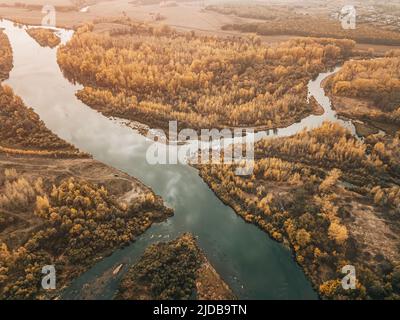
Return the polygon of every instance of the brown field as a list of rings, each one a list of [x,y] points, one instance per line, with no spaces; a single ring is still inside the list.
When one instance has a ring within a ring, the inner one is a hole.
[[[226,15],[204,9],[200,1],[192,1],[181,3],[173,7],[161,7],[158,5],[133,5],[131,0],[34,0],[23,0],[19,1],[28,4],[41,5],[44,3],[51,4],[55,6],[66,6],[75,5],[80,2],[79,8],[90,5],[88,12],[71,11],[63,12],[57,12],[57,26],[69,28],[74,28],[83,23],[92,21],[96,19],[127,16],[135,20],[144,21],[154,24],[166,24],[174,27],[178,30],[186,31],[193,30],[200,34],[223,36],[238,36],[242,37],[247,35],[237,31],[227,31],[221,30],[222,25],[232,24],[256,22],[260,20],[237,17],[232,15]],[[40,10],[31,10],[20,8],[1,6],[2,3],[13,4],[13,0],[9,1],[0,1],[0,17],[23,23],[34,25],[40,25],[43,15]],[[300,13],[309,13],[322,14],[343,4],[345,1],[338,0],[334,3],[322,4],[320,0],[302,2],[301,6],[298,6],[298,1],[286,0],[277,1],[273,0],[267,4],[278,5],[297,5],[296,11]],[[357,44],[355,48],[366,52],[369,48],[373,48],[377,54],[382,54],[389,50],[395,48],[392,46],[361,44]],[[277,36],[260,36],[263,42],[274,44],[294,38],[296,36],[286,35],[279,35]],[[159,21],[154,21],[155,14],[160,14],[163,19]]]

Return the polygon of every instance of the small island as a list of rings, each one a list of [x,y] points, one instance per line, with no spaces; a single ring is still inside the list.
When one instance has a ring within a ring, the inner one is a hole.
[[[27,33],[38,43],[43,47],[48,47],[53,48],[60,44],[61,41],[59,37],[55,34],[53,30],[44,28],[29,28],[28,30],[27,28]]]
[[[288,126],[311,114],[320,114],[322,110],[315,104],[307,101],[307,83],[321,72],[329,70],[352,54],[354,41],[343,39],[296,39],[282,43],[277,47],[265,45],[257,38],[248,39],[238,38],[222,39],[186,32],[180,32],[166,26],[157,28],[144,23],[112,19],[85,25],[80,27],[69,42],[59,48],[56,59],[66,78],[85,86],[75,94],[82,102],[109,117],[116,117],[139,122],[154,128],[168,129],[169,121],[178,121],[178,127],[190,129],[252,127],[261,130]]]
[[[162,242],[154,244],[148,247],[139,261],[130,268],[122,280],[116,299],[127,300],[185,300],[189,299],[208,300],[230,300],[235,298],[231,290],[214,269],[198,246],[194,237],[190,233],[186,233],[178,238],[169,242]]]

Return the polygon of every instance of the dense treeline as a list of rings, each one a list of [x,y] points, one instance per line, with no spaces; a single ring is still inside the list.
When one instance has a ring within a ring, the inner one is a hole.
[[[19,97],[15,96],[11,88],[5,85],[0,85],[0,136],[1,140],[0,147],[1,152],[21,154],[25,153],[50,156],[69,157],[83,157],[87,156],[68,143],[58,137],[45,127],[45,124],[41,121],[39,117],[31,108],[27,108]]]
[[[42,28],[30,28],[25,31],[43,47],[48,47],[53,48],[60,44],[60,38],[55,34],[53,30]]]
[[[384,30],[380,30],[371,26],[365,25],[360,25],[355,29],[343,29],[338,21],[333,21],[329,19],[311,17],[307,16],[308,17],[290,18],[288,20],[268,22],[256,23],[228,24],[222,27],[223,30],[235,30],[243,32],[248,32],[266,36],[273,35],[288,35],[310,37],[327,37],[339,39],[351,39],[360,43],[384,45],[400,45],[400,34],[396,32]]]
[[[214,11],[222,14],[229,15],[234,15],[239,17],[255,19],[262,20],[274,20],[288,16],[292,12],[287,8],[276,6],[255,5],[235,4],[231,4],[225,3],[218,5],[210,5],[206,7],[206,10]]]
[[[321,127],[308,132],[304,131],[288,138],[264,139],[256,144],[254,172],[251,176],[235,176],[236,165],[200,165],[200,173],[203,178],[224,202],[232,206],[245,220],[256,224],[277,240],[287,242],[293,250],[298,261],[324,298],[377,299],[389,298],[400,299],[400,258],[398,249],[400,227],[398,220],[400,213],[400,203],[398,199],[400,192],[400,135],[392,139],[378,135],[369,137],[365,142],[360,142],[338,124],[324,123]],[[357,288],[353,290],[343,290],[340,282],[343,276],[340,269],[346,265],[355,265],[357,272]]]
[[[350,110],[344,115],[360,118],[367,118],[384,122],[391,122],[400,125],[400,50],[388,52],[387,57],[378,59],[346,62],[341,70],[326,82],[326,87],[333,96],[346,97],[361,99],[368,102],[367,108],[360,110]]]
[[[94,263],[96,259],[133,240],[153,223],[170,215],[171,211],[165,208],[161,199],[150,193],[136,197],[131,203],[121,202],[104,187],[81,180],[70,178],[62,180],[59,184],[47,188],[45,183],[40,179],[33,181],[15,172],[8,171],[4,176],[1,188],[3,193],[0,205],[0,210],[12,210],[17,217],[30,210],[40,221],[32,231],[26,242],[13,248],[0,241],[0,299],[19,299],[48,298],[49,292],[42,290],[40,284],[42,276],[41,267],[47,265],[55,265],[57,272],[57,288],[59,289]],[[4,229],[11,226],[4,222],[0,226]]]
[[[294,157],[302,157],[297,161],[329,168],[339,168],[350,172],[354,174],[354,179],[358,178],[360,183],[375,183],[378,181],[389,181],[396,182],[400,177],[400,161],[399,152],[400,142],[398,137],[385,143],[385,141],[377,136],[368,140],[371,144],[364,143],[358,140],[354,137],[344,128],[337,124],[333,123],[325,122],[322,126],[310,132],[304,130],[301,132],[289,138],[265,139],[259,142],[256,149],[256,157],[264,158],[264,155],[275,156],[286,159],[290,161]]]
[[[70,157],[83,157],[87,156],[68,143],[58,137],[48,130],[35,112],[31,108],[27,108],[19,97],[15,95],[10,87],[0,84],[0,152],[5,153],[38,155]],[[9,73],[13,67],[12,60],[12,50],[7,36],[0,30],[0,81],[8,78]]]
[[[0,31],[0,82],[8,78],[9,73],[11,70],[13,66],[13,62],[12,49],[8,38],[6,34],[1,30]]]
[[[249,32],[256,33],[260,35],[288,35],[314,37],[327,37],[341,39],[351,39],[360,43],[364,43],[388,45],[400,45],[400,33],[388,30],[370,24],[358,24],[356,29],[343,29],[339,20],[331,19],[324,16],[313,16],[296,13],[280,8],[274,8],[257,5],[256,6],[224,5],[222,6],[210,6],[207,10],[211,10],[224,14],[233,14],[241,17],[265,20],[262,22],[223,25],[222,30],[237,30],[243,32]]]
[[[314,39],[293,40],[282,44],[278,47],[268,47],[261,45],[259,39],[220,39],[213,37],[197,36],[192,33],[178,33],[166,27],[157,28],[125,21],[122,29],[112,31],[113,37],[95,32],[97,26],[85,26],[78,30],[72,39],[58,50],[58,61],[66,76],[86,85],[77,95],[82,101],[108,115],[117,116],[139,121],[164,128],[168,125],[168,120],[177,120],[182,127],[203,128],[229,126],[264,126],[273,127],[287,125],[315,111],[313,106],[307,103],[307,82],[320,72],[338,63],[351,53],[354,43],[350,40]]]

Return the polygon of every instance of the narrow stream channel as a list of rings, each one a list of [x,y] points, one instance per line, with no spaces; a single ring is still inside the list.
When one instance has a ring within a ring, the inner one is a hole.
[[[124,268],[118,275],[102,283],[91,297],[99,299],[112,299],[116,291],[120,279],[127,267],[138,259],[148,245],[157,241],[173,239],[183,232],[190,232],[198,237],[199,244],[206,254],[210,261],[240,299],[318,299],[317,295],[301,269],[295,262],[287,248],[269,238],[267,234],[253,225],[244,222],[230,207],[226,206],[219,200],[198,175],[197,170],[185,165],[148,165],[145,155],[150,142],[124,124],[109,119],[79,101],[74,94],[82,87],[72,84],[64,78],[56,61],[56,49],[42,48],[26,33],[24,27],[17,27],[11,22],[3,20],[0,24],[10,39],[14,57],[14,67],[6,84],[12,87],[15,93],[23,99],[26,105],[33,108],[40,116],[48,128],[64,139],[86,152],[92,154],[94,158],[138,178],[164,199],[168,205],[174,208],[175,215],[166,222],[154,225],[131,245],[105,258],[75,280],[64,292],[62,299],[78,299],[82,297],[82,288],[94,282],[106,272],[123,262]],[[324,120],[339,121],[354,133],[354,128],[351,123],[338,119],[320,85],[322,80],[336,71],[320,74],[317,79],[309,83],[309,96],[313,95],[325,110],[324,116],[310,116],[287,128],[271,131],[271,135],[282,136],[292,135],[306,127],[318,127]],[[59,29],[58,33],[64,44],[73,35],[72,31]],[[256,140],[270,134],[266,132],[256,133]]]

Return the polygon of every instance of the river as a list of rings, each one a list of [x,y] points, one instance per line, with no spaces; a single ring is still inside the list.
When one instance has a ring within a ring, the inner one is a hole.
[[[110,120],[81,102],[74,95],[83,86],[70,83],[62,74],[56,60],[56,49],[42,48],[25,32],[25,27],[17,27],[11,22],[3,20],[0,24],[10,39],[14,57],[14,67],[6,84],[12,87],[15,93],[23,99],[26,105],[33,108],[50,130],[100,161],[128,173],[137,178],[150,187],[174,209],[175,215],[166,222],[155,224],[132,244],[103,259],[75,280],[64,292],[62,298],[67,299],[82,299],[82,290],[109,270],[122,263],[124,267],[118,275],[108,279],[98,287],[92,298],[103,299],[112,299],[115,293],[120,279],[129,265],[136,261],[148,245],[156,241],[173,239],[183,232],[190,232],[196,236],[201,247],[215,268],[240,299],[317,299],[318,296],[287,248],[271,239],[267,234],[251,224],[247,223],[219,200],[198,175],[198,170],[186,165],[151,165],[147,163],[145,153],[151,142],[121,122]],[[318,126],[325,120],[339,121],[354,132],[352,123],[338,119],[320,85],[322,80],[337,70],[320,75],[308,84],[309,96],[314,96],[325,110],[324,116],[310,116],[289,127],[268,132],[256,133],[256,140],[268,135],[285,136],[293,134],[306,127],[310,128]],[[57,31],[64,44],[72,35],[73,31],[58,29]]]

